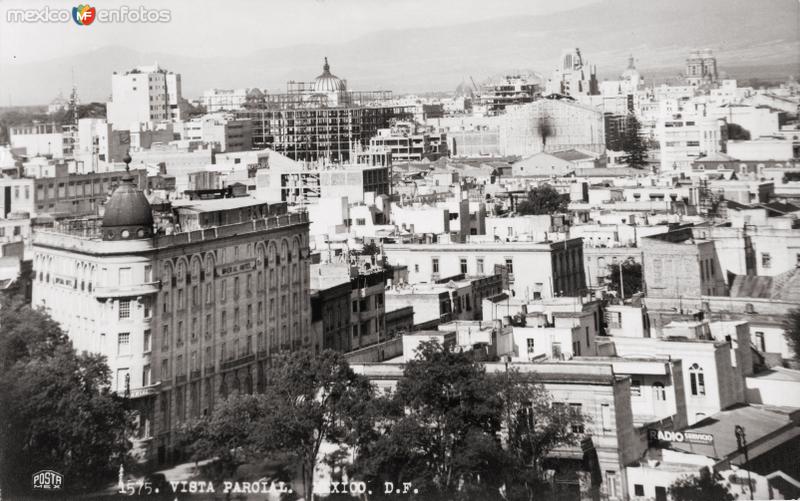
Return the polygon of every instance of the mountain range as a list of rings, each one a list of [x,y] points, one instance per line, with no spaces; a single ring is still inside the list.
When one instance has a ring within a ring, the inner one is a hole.
[[[489,19],[485,21],[438,28],[385,30],[368,34],[349,42],[335,45],[309,44],[244,52],[226,57],[190,57],[161,53],[143,53],[127,47],[108,46],[89,52],[40,62],[21,64],[5,60],[0,63],[0,105],[46,104],[61,91],[68,94],[73,69],[82,101],[103,101],[109,99],[111,73],[154,62],[182,75],[184,96],[194,97],[211,88],[258,87],[282,93],[288,80],[309,81],[322,72],[323,57],[329,57],[332,73],[346,79],[351,90],[387,89],[396,92],[452,91],[461,82],[509,73],[534,71],[549,76],[563,49],[579,47],[585,59],[597,66],[599,78],[614,78],[625,69],[630,53],[645,77],[657,75],[661,78],[681,74],[686,56],[692,49],[709,48],[716,54],[720,71],[736,77],[758,77],[783,78],[800,73],[800,3],[796,0],[602,0],[594,4],[553,14]],[[502,9],[502,3],[487,2],[487,9]]]

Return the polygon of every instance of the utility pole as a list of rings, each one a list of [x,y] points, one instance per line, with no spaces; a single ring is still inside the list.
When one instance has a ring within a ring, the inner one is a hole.
[[[745,470],[746,468],[748,479],[748,489],[750,493],[750,499],[753,500],[754,499],[752,482],[750,472],[748,468],[749,459],[748,454],[747,443],[745,431],[744,427],[740,425],[735,425],[735,434],[737,442],[738,448],[743,451],[745,460],[744,465]]]

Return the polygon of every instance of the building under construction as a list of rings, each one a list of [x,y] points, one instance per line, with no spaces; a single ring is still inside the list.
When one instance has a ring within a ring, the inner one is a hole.
[[[249,99],[242,110],[236,112],[237,118],[251,119],[253,123],[253,146],[257,148],[270,148],[295,160],[304,161],[326,160],[330,162],[348,162],[351,151],[366,146],[379,129],[389,127],[393,121],[408,119],[414,115],[412,107],[391,105],[392,95],[390,91],[348,91],[346,81],[332,75],[326,58],[322,73],[312,82],[288,82],[286,94],[266,94],[257,99]]]

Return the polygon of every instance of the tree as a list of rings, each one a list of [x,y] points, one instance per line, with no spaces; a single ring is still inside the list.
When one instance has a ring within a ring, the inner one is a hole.
[[[636,115],[630,114],[628,118],[628,125],[625,129],[622,141],[622,146],[623,150],[626,154],[624,159],[629,168],[644,169],[648,164],[647,159],[648,151],[647,144],[641,135],[641,125]]]
[[[796,308],[789,311],[787,316],[784,320],[783,324],[784,332],[784,336],[794,352],[795,356],[795,360],[800,361],[800,308]]]
[[[642,265],[629,258],[621,264],[613,263],[609,268],[610,273],[608,277],[610,281],[609,289],[615,291],[620,295],[620,265],[622,272],[622,283],[624,290],[624,294],[625,298],[629,298],[637,293],[642,292],[642,282],[643,276]]]
[[[525,374],[514,369],[494,376],[497,394],[501,396],[505,411],[504,420],[504,428],[508,430],[507,449],[512,458],[507,473],[506,483],[510,499],[539,499],[542,490],[545,486],[543,460],[556,447],[578,445],[588,418],[569,406],[553,403],[550,395],[533,374]]]
[[[750,140],[751,136],[750,132],[746,129],[744,129],[741,125],[733,123],[729,123],[727,126],[727,135],[729,140]]]
[[[46,314],[10,297],[4,297],[0,306],[0,422],[0,482],[6,495],[26,492],[33,472],[43,469],[53,469],[64,475],[65,489],[77,492],[89,490],[112,478],[116,470],[125,459],[129,444],[126,438],[131,429],[125,401],[109,391],[110,371],[103,356],[76,353],[68,338],[54,321]]]
[[[211,417],[191,423],[182,430],[182,445],[192,452],[194,460],[216,458],[212,475],[218,480],[230,478],[241,464],[268,456],[281,460],[284,465],[300,466],[305,500],[311,500],[314,493],[313,474],[320,461],[334,463],[342,457],[341,451],[346,447],[356,447],[358,432],[366,436],[365,430],[373,426],[365,420],[371,415],[366,409],[372,398],[373,389],[367,379],[352,372],[344,356],[330,350],[316,356],[304,350],[282,356],[275,361],[268,374],[265,390],[261,395],[232,396],[218,405]],[[339,446],[336,451],[321,456],[320,450],[323,443]],[[279,478],[287,482],[292,478]]]
[[[468,355],[456,352],[435,342],[421,343],[417,358],[406,363],[403,376],[397,383],[397,388],[383,408],[386,413],[379,420],[383,427],[383,434],[361,449],[356,465],[358,476],[373,482],[412,482],[416,489],[433,499],[465,497],[467,491],[474,497],[486,498],[500,486],[506,458],[497,438],[501,425],[500,398],[492,389],[481,366],[470,359]]]
[[[360,252],[360,255],[369,256],[374,256],[380,254],[380,247],[372,241],[363,245],[363,247]]]
[[[532,379],[513,371],[495,375],[489,374],[468,354],[455,351],[436,342],[425,342],[420,345],[417,358],[408,362],[393,394],[375,400],[383,406],[375,418],[377,432],[361,449],[354,466],[355,476],[380,485],[384,482],[409,482],[429,499],[499,499],[503,487],[510,499],[532,499],[541,475],[541,460],[555,445],[575,443],[580,429],[571,426],[582,426],[583,419],[562,406],[553,406],[543,388]]]
[[[269,403],[260,395],[234,395],[219,404],[209,418],[190,421],[179,430],[179,446],[185,447],[195,461],[211,458],[216,460],[205,466],[203,476],[217,483],[232,478],[238,467],[257,456],[259,451],[255,450],[251,438],[255,433],[254,428],[269,410]]]
[[[535,188],[528,192],[527,200],[520,202],[517,207],[517,213],[521,215],[538,215],[564,213],[567,209],[567,199],[547,183]]]
[[[712,473],[708,467],[703,467],[700,471],[700,476],[692,475],[679,479],[672,484],[669,490],[671,498],[675,501],[732,501],[736,498],[731,494],[726,486],[720,483],[721,477],[718,473]]]
[[[370,425],[362,422],[367,414],[363,411],[373,397],[373,389],[367,379],[354,373],[342,354],[328,350],[316,356],[306,351],[294,352],[279,359],[270,370],[264,396],[271,409],[258,424],[254,438],[256,447],[263,451],[281,452],[300,465],[305,499],[311,500],[314,492],[313,478],[315,469],[320,459],[320,448],[323,443],[340,447],[356,446],[356,436],[353,431]]]

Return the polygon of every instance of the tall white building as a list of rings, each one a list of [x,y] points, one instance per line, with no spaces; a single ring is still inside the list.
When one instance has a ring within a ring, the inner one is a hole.
[[[590,65],[582,56],[580,49],[577,48],[563,51],[560,60],[559,64],[555,69],[552,76],[547,82],[546,89],[546,94],[561,94],[575,97],[583,95],[597,95],[600,93],[596,76],[596,67]]]
[[[660,114],[656,124],[655,130],[659,143],[660,162],[662,171],[678,171],[691,169],[691,163],[699,157],[723,151],[723,146],[727,138],[726,123],[724,119],[708,116],[703,105],[693,106],[674,99],[666,99],[661,102]]]
[[[113,124],[115,130],[126,130],[137,129],[139,123],[157,121],[172,121],[180,119],[181,83],[180,74],[172,73],[155,65],[138,67],[121,74],[115,72],[112,76],[112,99],[107,106],[107,112],[108,122]]]

